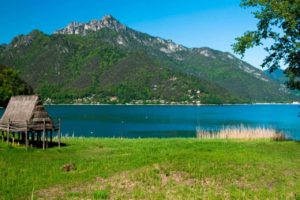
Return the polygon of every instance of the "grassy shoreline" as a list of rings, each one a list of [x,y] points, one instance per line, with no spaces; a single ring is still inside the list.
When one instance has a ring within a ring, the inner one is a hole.
[[[226,140],[219,139],[201,140],[189,138],[163,139],[119,139],[97,138],[63,138],[63,142],[68,145],[59,149],[54,147],[45,151],[38,149],[31,149],[27,150],[22,147],[12,147],[0,142],[0,177],[1,181],[0,194],[0,199],[134,199],[193,199],[197,198],[210,199],[242,199],[267,199],[300,199],[300,143],[293,141],[279,141],[259,140],[247,141],[234,139]],[[68,163],[76,165],[76,170],[68,172],[63,170],[63,166]]]

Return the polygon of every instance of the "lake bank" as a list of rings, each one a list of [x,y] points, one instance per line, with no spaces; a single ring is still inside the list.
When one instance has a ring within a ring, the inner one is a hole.
[[[63,138],[63,142],[68,146],[60,148],[51,148],[45,151],[38,149],[31,149],[27,151],[22,147],[8,147],[5,143],[0,143],[1,185],[0,196],[6,199],[22,199],[37,198],[53,199],[57,198],[64,199],[92,199],[96,197],[106,199],[140,199],[144,198],[157,199],[192,199],[201,197],[205,199],[225,198],[238,199],[242,198],[273,199],[277,198],[290,199],[299,198],[300,192],[300,146],[298,142],[289,141],[279,142],[260,140],[252,141],[230,140],[165,139],[110,139],[88,138]],[[72,163],[76,166],[76,170],[64,171],[63,166],[68,163]]]

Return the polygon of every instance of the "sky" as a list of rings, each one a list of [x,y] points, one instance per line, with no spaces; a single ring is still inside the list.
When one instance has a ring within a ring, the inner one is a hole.
[[[142,32],[168,39],[188,47],[208,47],[219,50],[233,53],[231,45],[235,42],[235,38],[242,35],[246,30],[255,30],[257,22],[250,11],[240,7],[240,0],[138,0],[28,0],[24,1],[20,0],[0,0],[0,44],[4,43],[8,43],[16,36],[20,34],[29,34],[33,29],[38,29],[45,33],[50,34],[56,30],[64,27],[72,21],[85,22],[95,19],[100,19],[105,15],[110,14],[129,27]],[[259,68],[266,54],[262,47],[258,47],[247,51],[243,60]]]

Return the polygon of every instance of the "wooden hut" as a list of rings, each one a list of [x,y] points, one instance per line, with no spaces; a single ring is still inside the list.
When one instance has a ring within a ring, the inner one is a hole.
[[[2,131],[2,140],[4,140],[4,135],[8,143],[11,140],[13,143],[15,140],[15,135],[18,134],[18,141],[25,142],[26,146],[28,146],[30,141],[31,144],[39,144],[39,142],[42,142],[44,148],[48,146],[48,136],[50,133],[50,142],[52,143],[53,132],[57,131],[58,140],[58,144],[60,147],[60,121],[55,121],[51,119],[38,96],[34,95],[30,96],[15,96],[11,98],[5,111],[0,121],[0,131]]]

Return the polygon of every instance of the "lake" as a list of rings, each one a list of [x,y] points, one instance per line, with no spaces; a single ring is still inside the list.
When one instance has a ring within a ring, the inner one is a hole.
[[[253,127],[265,127],[272,128],[285,133],[294,139],[300,140],[300,117],[298,117],[300,109],[298,105],[237,105],[215,106],[147,106],[91,105],[54,105],[45,107],[53,118],[60,118],[62,122],[62,134],[70,136],[105,137],[128,137],[132,138],[141,137],[195,137],[197,129],[214,130],[218,130],[227,126],[237,126],[241,125]],[[0,115],[5,111],[0,108]]]

